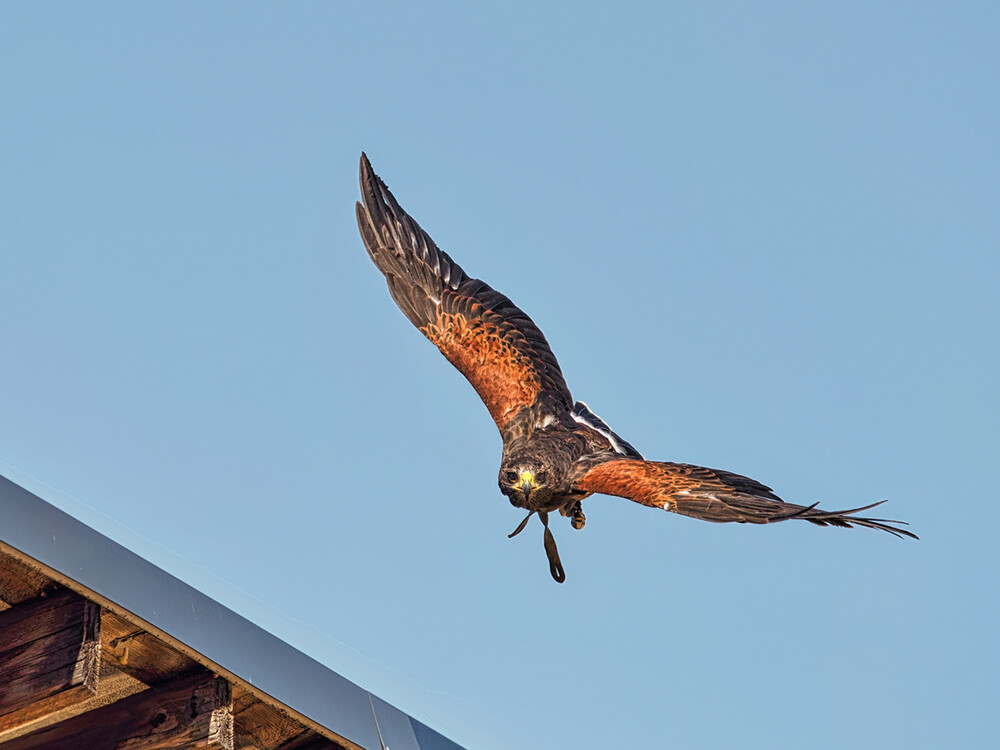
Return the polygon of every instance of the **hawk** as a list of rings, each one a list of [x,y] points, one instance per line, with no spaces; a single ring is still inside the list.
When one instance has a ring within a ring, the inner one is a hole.
[[[687,464],[647,460],[583,402],[573,400],[555,356],[537,325],[506,296],[468,274],[404,211],[362,153],[359,178],[363,202],[355,204],[359,230],[368,254],[387,282],[390,294],[403,313],[469,381],[485,404],[501,434],[503,445],[498,487],[514,506],[529,512],[510,536],[518,535],[536,513],[544,527],[543,539],[552,577],[561,584],[566,578],[548,521],[553,510],[569,518],[574,529],[582,528],[586,520],[580,503],[592,494],[610,495],[706,521],[763,524],[798,518],[820,526],[867,527],[917,539],[900,521],[855,516],[882,503],[841,511],[822,510],[817,503],[805,506],[783,502],[767,485],[739,474]]]

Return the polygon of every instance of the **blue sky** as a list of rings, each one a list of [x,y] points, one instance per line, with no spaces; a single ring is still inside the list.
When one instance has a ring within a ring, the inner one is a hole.
[[[985,747],[996,696],[1000,335],[1000,127],[998,11],[989,3],[551,4],[6,4],[0,12],[0,342],[0,471],[470,748],[729,747]],[[545,331],[573,391],[648,457],[731,469],[769,484],[786,499],[846,508],[889,497],[885,515],[909,521],[921,542],[789,522],[768,527],[705,524],[604,497],[588,500],[585,530],[554,524],[568,582],[550,581],[537,526],[512,541],[505,537],[522,518],[496,490],[500,437],[472,389],[398,312],[362,247],[353,217],[361,149],[408,210],[464,268],[512,297]]]

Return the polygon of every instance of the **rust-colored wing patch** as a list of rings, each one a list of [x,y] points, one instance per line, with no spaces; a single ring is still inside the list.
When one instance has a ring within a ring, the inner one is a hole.
[[[649,506],[708,521],[763,524],[797,518],[819,525],[850,527],[855,525],[879,529],[898,536],[917,537],[910,532],[893,526],[902,522],[853,516],[882,503],[877,503],[860,508],[838,511],[826,511],[816,507],[785,503],[766,486],[750,478],[729,472],[691,465],[630,459],[612,459],[591,466],[574,484],[574,490],[618,496]]]
[[[573,402],[556,360],[542,333],[528,316],[503,295],[481,281],[468,276],[399,205],[382,180],[373,172],[365,154],[361,157],[360,178],[363,203],[356,204],[360,234],[372,260],[386,278],[391,296],[406,316],[472,384],[502,432],[520,408],[532,406],[544,391],[554,406],[569,411]]]
[[[529,356],[515,345],[514,331],[501,320],[490,320],[491,316],[478,308],[482,307],[474,300],[446,293],[444,301],[467,308],[470,312],[438,313],[436,321],[419,328],[442,352],[445,356],[469,381],[483,400],[495,422],[502,429],[520,407],[533,404],[543,389],[541,379]]]

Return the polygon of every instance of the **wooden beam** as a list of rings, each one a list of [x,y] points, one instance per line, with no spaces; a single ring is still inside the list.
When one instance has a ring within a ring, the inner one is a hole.
[[[60,589],[49,595],[22,602],[0,613],[0,702],[0,732],[87,699],[97,692],[100,669],[100,607],[67,589]]]
[[[203,666],[179,652],[154,635],[125,618],[104,610],[102,617],[102,657],[119,669],[149,685],[153,685],[204,670]]]
[[[312,719],[296,711],[225,668],[159,628],[149,621],[141,618],[125,609],[120,605],[55,569],[40,562],[0,540],[0,554],[15,558],[52,581],[67,587],[86,597],[101,607],[103,619],[107,619],[113,614],[130,623],[136,630],[148,633],[182,656],[187,658],[238,685],[258,699],[280,713],[286,714],[305,727],[340,744],[349,750],[363,750],[360,746],[340,736],[335,732]],[[109,655],[108,660],[128,672],[128,665],[123,665],[114,657]],[[133,670],[132,676],[137,676]]]
[[[54,587],[53,581],[38,570],[0,550],[0,611],[23,601],[40,596],[45,589]]]
[[[128,696],[143,691],[148,687],[103,661],[100,680],[100,689],[98,694],[80,702],[53,711],[0,732],[0,749],[6,747],[5,743],[19,737],[24,736],[74,717],[97,709]]]
[[[204,672],[150,688],[111,704],[2,744],[2,750],[175,750],[234,750],[231,688],[225,680]]]
[[[238,686],[233,686],[236,740],[238,750],[346,750],[346,746],[325,738],[311,730],[305,728],[300,723],[256,699],[252,694]]]

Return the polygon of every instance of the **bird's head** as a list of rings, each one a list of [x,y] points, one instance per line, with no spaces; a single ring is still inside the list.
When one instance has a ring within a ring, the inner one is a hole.
[[[561,583],[566,579],[554,538],[548,527],[548,513],[562,506],[566,500],[566,494],[562,487],[565,482],[565,472],[555,463],[545,460],[543,452],[535,451],[520,451],[503,457],[499,475],[499,486],[501,491],[515,507],[526,508],[529,512],[510,536],[514,537],[523,530],[532,516],[537,514],[544,527],[544,547],[549,561],[551,574],[556,581]]]
[[[556,494],[554,490],[556,476],[552,468],[536,459],[515,458],[502,464],[499,475],[499,488],[514,506],[534,510],[542,510],[549,509]]]

